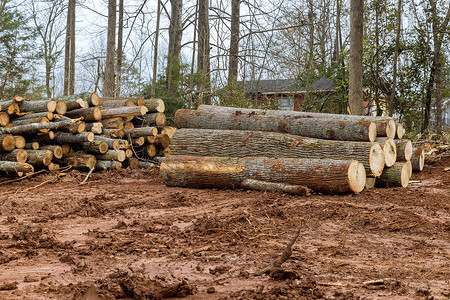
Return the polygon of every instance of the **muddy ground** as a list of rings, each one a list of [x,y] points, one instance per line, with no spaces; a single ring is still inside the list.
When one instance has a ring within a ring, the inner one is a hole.
[[[0,185],[0,299],[156,299],[182,296],[188,299],[450,299],[450,173],[443,170],[450,165],[450,157],[445,157],[412,176],[415,182],[407,188],[376,189],[356,195],[312,195],[307,197],[239,190],[202,190],[165,187],[156,170],[123,170],[91,174],[87,184],[80,186],[87,173],[73,170],[58,174],[44,174],[22,181]],[[276,261],[299,228],[300,234],[292,249],[291,257],[277,269],[264,268]]]

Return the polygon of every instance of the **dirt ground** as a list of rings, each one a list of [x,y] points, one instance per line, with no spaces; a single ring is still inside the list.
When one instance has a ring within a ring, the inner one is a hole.
[[[240,190],[202,190],[165,187],[156,170],[123,170],[91,174],[87,184],[80,186],[87,173],[73,170],[58,175],[44,174],[18,182],[3,184],[9,178],[1,178],[0,193],[0,299],[153,299],[184,297],[188,299],[450,299],[450,172],[443,169],[450,166],[450,157],[445,157],[412,176],[415,182],[407,188],[376,189],[356,195],[313,195],[304,197]],[[301,233],[292,248],[292,256],[279,268],[265,268],[278,259],[298,229]]]

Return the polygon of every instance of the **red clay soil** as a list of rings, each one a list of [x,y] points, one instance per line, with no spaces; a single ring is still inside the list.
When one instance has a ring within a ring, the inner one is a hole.
[[[45,174],[21,181],[0,185],[0,299],[158,299],[176,297],[191,299],[450,299],[450,173],[443,170],[450,165],[450,156],[425,167],[424,172],[412,175],[415,182],[407,188],[375,189],[356,195],[313,195],[305,197],[241,190],[202,190],[165,187],[156,170],[123,170],[92,174],[85,185],[79,186],[88,172],[70,171],[65,174]],[[279,258],[301,225],[300,234],[292,248],[292,256],[278,268],[269,268]]]

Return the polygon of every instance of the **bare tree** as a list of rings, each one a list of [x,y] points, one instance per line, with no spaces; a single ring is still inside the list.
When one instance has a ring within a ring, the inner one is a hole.
[[[168,59],[166,76],[167,84],[167,89],[168,93],[173,94],[177,89],[177,83],[179,79],[180,73],[180,60],[181,48],[182,30],[183,32],[182,23],[182,0],[170,0],[171,4],[171,15],[169,29],[169,40]]]
[[[75,14],[76,0],[69,0],[68,6],[67,21],[66,33],[65,50],[65,57],[64,80],[64,95],[74,94],[75,78]]]
[[[124,5],[123,0],[119,0],[119,7],[118,11],[119,19],[118,25],[117,50],[117,54],[116,75],[115,92],[115,96],[119,98],[121,91],[122,66],[123,52],[123,39],[124,9]]]
[[[231,21],[230,34],[231,32],[230,47],[229,57],[228,78],[228,85],[235,85],[237,81],[238,74],[239,50],[239,36],[240,14],[240,0],[232,0],[231,4],[232,6]]]
[[[396,91],[397,72],[398,54],[399,43],[401,31],[401,27],[402,5],[402,1],[398,0],[397,17],[397,26],[394,56],[393,72],[393,76],[392,91],[390,97],[388,111],[389,109],[389,115],[393,117],[394,109],[394,103]]]
[[[202,76],[198,86],[198,90],[200,97],[199,104],[210,104],[210,97],[207,95],[203,96],[204,92],[207,93],[210,87],[210,39],[209,16],[209,0],[199,0],[198,15],[198,43],[197,72],[200,72]]]
[[[158,49],[159,37],[160,26],[161,6],[161,0],[157,0],[157,12],[156,27],[155,34],[153,64],[153,73],[152,80],[151,93],[151,97],[155,97],[156,91],[157,70]]]
[[[115,40],[116,18],[116,0],[108,0],[108,20],[107,43],[106,60],[104,81],[103,92],[103,96],[110,97],[114,96],[114,92],[115,74]]]
[[[350,46],[349,69],[349,97],[348,101],[351,114],[356,115],[364,115],[363,75],[363,70],[362,66],[363,56],[363,24],[364,4],[364,0],[350,0]]]

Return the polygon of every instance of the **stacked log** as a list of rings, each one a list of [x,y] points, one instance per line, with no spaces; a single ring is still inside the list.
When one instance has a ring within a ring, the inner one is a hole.
[[[180,109],[175,113],[175,124],[179,129],[170,135],[172,155],[161,162],[161,173],[166,185],[188,187],[246,188],[262,190],[276,190],[287,193],[307,194],[307,189],[325,193],[360,192],[364,187],[369,188],[376,186],[407,186],[409,181],[409,161],[411,157],[411,141],[402,140],[403,129],[398,127],[392,118],[382,117],[354,116],[272,110],[248,109],[200,105],[197,110]],[[351,180],[341,174],[346,167],[348,176],[353,176]],[[349,162],[353,162],[353,168],[349,168]],[[331,166],[339,166],[339,172]]]
[[[31,173],[39,169],[55,170],[67,166],[88,170],[93,169],[101,170],[122,168],[126,166],[139,167],[139,159],[149,158],[147,148],[153,147],[152,156],[168,151],[170,140],[163,132],[165,128],[164,102],[160,99],[145,100],[139,97],[135,98],[102,98],[94,93],[83,93],[75,95],[58,97],[53,99],[39,100],[24,99],[18,96],[8,101],[0,101],[0,171],[22,175]]]

